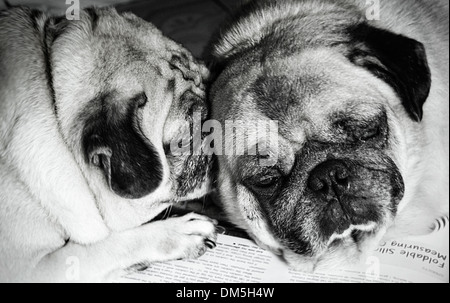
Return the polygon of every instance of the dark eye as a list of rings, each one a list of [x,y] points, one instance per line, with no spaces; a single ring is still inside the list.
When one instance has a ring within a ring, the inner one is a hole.
[[[276,170],[271,170],[260,174],[256,174],[243,181],[243,185],[250,191],[253,193],[256,198],[260,201],[264,201],[269,203],[277,198],[282,188],[284,177],[280,171]]]
[[[255,186],[263,189],[270,188],[278,184],[280,180],[280,177],[276,176],[265,176],[255,182],[254,185]]]
[[[273,192],[278,188],[281,183],[282,175],[277,172],[266,174],[256,175],[247,179],[243,182],[245,186],[252,190],[256,193],[265,194],[269,194]]]

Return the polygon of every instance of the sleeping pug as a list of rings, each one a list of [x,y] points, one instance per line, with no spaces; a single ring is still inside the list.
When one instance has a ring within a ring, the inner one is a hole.
[[[244,6],[232,22],[222,29],[220,37],[212,45],[213,66],[216,79],[211,90],[212,117],[222,122],[233,121],[235,125],[247,124],[247,134],[254,132],[254,121],[277,121],[278,129],[271,132],[279,139],[266,141],[262,152],[219,156],[219,186],[222,202],[231,220],[244,229],[262,246],[282,256],[293,267],[307,272],[357,262],[374,249],[382,238],[431,232],[436,219],[449,214],[449,30],[448,1],[423,1],[381,0],[380,20],[368,21],[370,10],[365,1],[291,0],[258,0]],[[272,159],[270,165],[262,165],[268,158]]]
[[[50,17],[39,11],[22,8],[0,11],[0,280],[5,282],[54,281],[104,281],[118,271],[140,264],[201,256],[216,241],[215,222],[203,216],[192,214],[182,217],[145,224],[174,203],[203,196],[209,188],[210,157],[202,155],[173,155],[167,147],[189,127],[193,111],[206,115],[204,81],[208,74],[205,67],[195,61],[188,51],[163,36],[155,27],[129,13],[119,14],[113,8],[83,10],[78,21]]]

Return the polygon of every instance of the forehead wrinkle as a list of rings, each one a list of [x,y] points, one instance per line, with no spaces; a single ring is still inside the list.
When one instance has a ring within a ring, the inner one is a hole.
[[[322,89],[323,80],[312,75],[300,75],[292,77],[292,75],[267,75],[267,74],[260,77],[255,82],[252,88],[259,109],[267,116],[273,120],[284,122],[287,117],[292,116],[297,116],[302,107],[305,100],[309,100],[312,96],[318,94]],[[295,114],[291,113],[293,108],[295,109]]]
[[[257,89],[255,99],[259,111],[272,120],[278,121],[279,128],[279,132],[284,138],[302,145],[305,138],[305,130],[309,124],[309,115],[307,111],[308,106],[315,95],[319,94],[324,89],[323,80],[310,75],[306,75],[290,79],[286,77],[273,77],[269,79],[265,79],[265,83],[261,84]]]
[[[311,52],[306,50],[286,58],[277,60],[264,64],[262,76],[258,77],[252,86],[252,90],[260,109],[267,115],[274,120],[278,120],[288,125],[296,121],[299,117],[304,116],[302,112],[304,105],[308,103],[310,99],[324,91],[329,85],[329,77],[326,72],[312,63],[316,57],[315,52]]]

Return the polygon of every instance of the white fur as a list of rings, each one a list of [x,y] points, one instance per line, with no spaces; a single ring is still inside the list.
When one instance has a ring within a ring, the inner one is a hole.
[[[284,130],[285,138],[279,138],[285,144],[279,149],[283,151],[282,158],[292,159],[285,164],[287,172],[293,165],[294,153],[301,150],[308,133],[327,133],[327,130],[318,129],[324,116],[334,110],[355,106],[351,111],[368,114],[375,109],[374,102],[381,102],[388,110],[389,125],[392,135],[390,155],[400,170],[405,182],[406,191],[395,220],[387,215],[385,225],[376,227],[376,232],[359,247],[351,241],[346,241],[350,232],[335,236],[330,242],[338,238],[344,242],[339,249],[327,249],[315,258],[304,258],[282,247],[274,237],[254,196],[246,189],[236,184],[233,176],[237,161],[220,157],[221,174],[219,178],[223,203],[234,222],[248,231],[262,247],[278,252],[282,249],[285,259],[293,266],[307,271],[339,264],[345,264],[347,260],[359,261],[361,257],[360,251],[371,251],[383,237],[397,237],[432,232],[436,218],[449,215],[449,69],[448,2],[436,0],[430,1],[381,0],[381,20],[373,23],[380,27],[397,32],[420,41],[425,44],[432,75],[432,86],[430,95],[425,105],[423,122],[417,123],[410,119],[392,88],[362,68],[356,68],[342,56],[329,49],[306,50],[285,62],[279,59],[271,66],[234,67],[234,71],[225,71],[217,81],[224,87],[213,88],[212,95],[213,101],[222,99],[223,103],[213,103],[213,115],[222,119],[235,119],[257,115],[251,103],[242,95],[265,68],[275,75],[287,75],[300,78],[305,75],[315,75],[327,82],[327,91],[311,100],[303,100],[303,115],[288,117],[279,123],[298,126],[289,132],[287,126]],[[215,59],[222,61],[245,49],[257,45],[265,35],[272,31],[272,24],[282,18],[308,14],[318,14],[341,11],[343,19],[347,16],[338,5],[328,1],[272,1],[269,9],[255,11],[224,33],[214,49]],[[361,10],[363,19],[367,1],[349,0],[348,4],[356,4]],[[315,104],[321,100],[334,100],[319,107]],[[358,96],[358,100],[353,99],[354,95]],[[367,230],[366,226],[358,229]],[[291,145],[287,149],[286,142]]]
[[[195,63],[191,55],[177,44],[163,37],[157,29],[129,14],[121,16],[112,8],[99,11],[98,30],[117,35],[109,38],[94,35],[90,17],[82,11],[82,20],[67,24],[61,39],[52,44],[49,55],[44,53],[44,26],[47,16],[43,15],[37,22],[41,31],[33,30],[29,12],[19,9],[15,9],[0,17],[0,158],[0,281],[16,282],[41,281],[75,282],[88,281],[104,281],[114,272],[137,264],[198,257],[206,251],[205,239],[216,240],[214,222],[206,217],[193,214],[184,217],[143,225],[181,197],[174,197],[171,172],[163,150],[164,129],[169,112],[179,110],[171,101],[189,88],[202,95],[197,83],[185,80],[181,73],[171,69],[168,62],[173,54],[185,54],[191,61],[190,70],[200,78],[205,68]],[[159,188],[149,196],[137,201],[123,199],[112,193],[101,174],[88,166],[82,155],[81,136],[84,121],[78,120],[80,111],[98,94],[108,89],[117,90],[126,98],[143,91],[151,97],[145,109],[142,127],[144,134],[155,146],[163,165],[163,180]],[[124,36],[135,41],[137,49],[147,54],[147,62],[129,63],[120,46]],[[56,104],[54,106],[46,74],[46,54],[51,63]],[[99,66],[97,52],[107,50],[113,58],[105,65]],[[206,184],[189,197],[195,198],[205,194],[208,188]],[[167,92],[168,80],[175,80],[175,92]],[[134,27],[123,18],[132,19],[142,26]]]

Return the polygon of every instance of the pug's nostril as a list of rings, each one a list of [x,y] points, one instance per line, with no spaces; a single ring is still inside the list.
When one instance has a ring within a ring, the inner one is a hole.
[[[318,166],[311,172],[308,184],[309,189],[310,189],[316,194],[323,196],[325,196],[327,200],[331,199],[336,196],[340,196],[345,195],[350,187],[350,180],[351,176],[350,172],[347,168],[343,162],[336,160],[332,160],[321,164]]]
[[[349,171],[345,168],[341,167],[337,169],[335,173],[336,179],[341,180],[348,180],[348,179],[350,175]]]
[[[325,180],[322,180],[318,178],[310,178],[310,180],[308,184],[308,187],[315,192],[324,192],[328,191],[328,186]]]
[[[349,175],[346,173],[344,174],[336,174],[335,179],[336,183],[341,186],[346,187],[348,187],[350,183]]]

